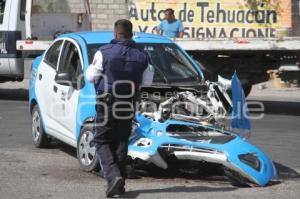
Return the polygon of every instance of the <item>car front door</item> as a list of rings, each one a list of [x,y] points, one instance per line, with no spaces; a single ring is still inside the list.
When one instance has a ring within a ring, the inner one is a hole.
[[[64,43],[63,49],[61,54],[61,58],[58,66],[57,75],[62,74],[69,77],[69,81],[61,81],[56,79],[54,84],[55,96],[55,104],[56,118],[59,124],[59,130],[61,135],[65,137],[66,141],[73,145],[76,144],[76,119],[77,111],[80,89],[82,85],[83,72],[83,64],[80,49],[76,42],[67,39]]]

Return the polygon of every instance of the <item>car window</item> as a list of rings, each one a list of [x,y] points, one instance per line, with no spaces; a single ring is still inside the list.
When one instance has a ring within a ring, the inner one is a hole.
[[[0,24],[4,23],[3,22],[5,7],[6,1],[4,0],[0,0]]]
[[[26,7],[26,0],[22,0],[21,2],[20,15],[20,19],[21,21],[25,21]]]
[[[59,55],[62,44],[62,42],[64,41],[60,40],[56,42],[49,48],[49,49],[46,54],[45,57],[44,61],[49,65],[55,70],[56,70],[59,57]]]
[[[153,83],[160,82],[166,83],[187,82],[192,82],[199,81],[200,76],[197,70],[197,66],[191,63],[187,56],[183,52],[183,51],[174,44],[151,44],[147,43],[143,44],[139,42],[136,46],[147,53],[149,58],[149,62],[154,72],[154,76]],[[102,44],[90,44],[88,46],[88,50],[89,64],[93,60],[93,56]]]
[[[153,66],[154,74],[154,82],[163,82],[165,81],[170,82],[195,81],[198,75],[198,74],[194,67],[187,58],[182,52],[181,50],[174,45],[143,45],[143,49],[148,55],[150,64]]]
[[[72,82],[76,83],[79,77],[80,79],[83,72],[82,71],[82,65],[81,63],[79,50],[72,42],[68,41],[66,41],[64,46],[63,49],[61,59],[58,70],[59,73],[69,73],[72,78]]]

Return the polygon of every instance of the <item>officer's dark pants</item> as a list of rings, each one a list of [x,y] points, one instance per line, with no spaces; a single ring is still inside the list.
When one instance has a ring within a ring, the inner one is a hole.
[[[95,132],[93,143],[95,145],[98,158],[99,159],[101,168],[104,174],[105,179],[109,182],[118,176],[122,176],[125,180],[125,168],[126,160],[128,149],[128,141],[131,131],[132,119],[117,119],[113,114],[114,110],[118,116],[126,116],[133,115],[133,111],[117,112],[113,108],[113,104],[116,102],[120,102],[120,100],[112,99],[111,103],[107,104],[99,99],[96,108],[97,113],[96,117]],[[128,104],[127,106],[116,106],[119,108],[128,108]],[[104,104],[108,105],[106,109]],[[127,100],[127,102],[133,102]]]

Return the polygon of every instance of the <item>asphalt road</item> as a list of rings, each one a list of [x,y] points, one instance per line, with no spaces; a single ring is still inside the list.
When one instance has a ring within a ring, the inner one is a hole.
[[[77,161],[75,149],[59,142],[54,143],[49,149],[35,149],[31,141],[30,116],[28,110],[27,89],[0,89],[0,198],[7,199],[19,199],[71,198],[75,199],[90,198],[104,198],[105,186],[105,181],[95,174],[82,172]],[[300,168],[300,101],[286,102],[265,100],[260,98],[266,108],[264,119],[252,121],[253,132],[250,140],[270,155],[279,170],[280,176],[280,181],[263,188],[239,188],[232,186],[225,178],[209,177],[192,178],[183,176],[153,177],[145,175],[139,179],[127,181],[125,198],[170,198],[174,199],[193,198],[300,198],[300,179],[298,175]],[[255,101],[255,96],[250,98]]]

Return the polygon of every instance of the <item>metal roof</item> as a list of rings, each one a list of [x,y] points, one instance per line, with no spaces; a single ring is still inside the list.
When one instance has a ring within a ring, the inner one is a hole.
[[[58,36],[61,37],[69,37],[71,38],[78,37],[78,36],[85,40],[85,42],[88,44],[103,43],[109,43],[114,37],[114,33],[112,32],[78,32],[74,33],[69,33]],[[137,32],[139,33],[134,33],[133,40],[137,42],[138,43],[172,43],[172,40],[169,39],[160,35],[144,33]]]

